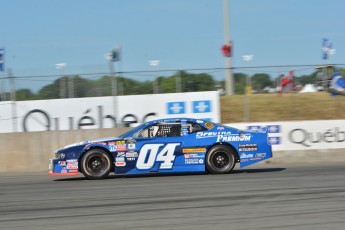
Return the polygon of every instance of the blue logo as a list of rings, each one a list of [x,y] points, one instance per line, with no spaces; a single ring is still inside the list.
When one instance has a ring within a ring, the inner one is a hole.
[[[184,114],[185,112],[185,102],[168,102],[167,105],[167,114]]]
[[[269,125],[267,126],[268,130],[268,133],[280,133],[280,125]]]
[[[277,145],[281,144],[281,135],[280,137],[281,129],[281,125],[272,125],[264,126],[255,125],[251,126],[247,126],[247,130],[256,132],[259,131],[264,131],[267,127],[268,137],[268,144],[273,145]]]
[[[281,142],[281,138],[279,137],[268,137],[268,143],[271,145],[279,145]]]
[[[207,113],[212,111],[211,105],[211,101],[209,100],[205,100],[201,101],[194,101],[192,102],[193,108],[193,113]]]
[[[261,126],[247,126],[247,130],[250,131],[255,131],[253,132],[260,131],[261,130]]]
[[[268,131],[268,133],[280,133],[281,131],[280,125],[268,125],[267,127],[263,126],[247,126],[247,130],[250,131],[261,131],[265,129],[266,127]]]

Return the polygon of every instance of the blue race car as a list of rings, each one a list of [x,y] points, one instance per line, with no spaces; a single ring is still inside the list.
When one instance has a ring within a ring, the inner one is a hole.
[[[142,174],[155,173],[208,172],[217,174],[228,173],[234,168],[236,163],[240,161],[240,167],[244,167],[272,157],[272,151],[267,139],[267,130],[251,131],[244,131],[203,120],[186,118],[163,119],[147,122],[128,131],[117,137],[88,141],[67,146],[57,151],[55,159],[50,159],[49,170],[49,175],[56,176],[68,176],[77,175],[81,172],[89,179],[99,179],[106,178],[111,171],[117,175]]]

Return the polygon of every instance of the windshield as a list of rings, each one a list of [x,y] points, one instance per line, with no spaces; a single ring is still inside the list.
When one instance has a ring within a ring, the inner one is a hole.
[[[136,133],[144,127],[145,127],[145,124],[141,124],[143,125],[140,125],[129,130],[118,136],[120,138],[132,137],[134,133],[135,134]]]

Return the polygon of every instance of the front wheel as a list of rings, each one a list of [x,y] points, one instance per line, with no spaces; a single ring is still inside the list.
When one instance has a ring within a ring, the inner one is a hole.
[[[216,174],[221,174],[228,173],[234,168],[235,164],[235,154],[233,150],[229,147],[224,145],[216,145],[209,150],[206,157],[206,167],[209,172]]]
[[[109,174],[111,170],[112,161],[108,154],[103,150],[99,149],[93,149],[86,152],[86,154],[82,157],[81,164],[81,170],[84,175],[89,179],[101,179],[106,178]]]

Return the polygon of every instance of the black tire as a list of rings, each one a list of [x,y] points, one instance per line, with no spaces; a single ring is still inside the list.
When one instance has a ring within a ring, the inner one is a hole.
[[[92,149],[85,153],[81,160],[81,170],[85,177],[89,179],[101,179],[106,178],[109,174],[111,170],[112,166],[112,160],[108,154],[103,150],[99,149]]]
[[[209,150],[206,157],[206,167],[209,172],[215,174],[222,174],[229,173],[234,167],[236,162],[235,159],[235,155],[234,150],[227,146],[223,145],[216,145]]]

